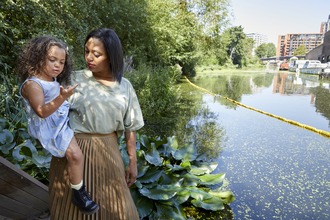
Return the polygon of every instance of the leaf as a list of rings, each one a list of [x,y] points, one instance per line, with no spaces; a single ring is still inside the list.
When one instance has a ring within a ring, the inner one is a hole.
[[[142,196],[136,188],[130,188],[130,191],[134,202],[138,211],[140,218],[142,219],[147,216],[152,212],[154,204],[153,205],[153,200],[151,200],[144,196]]]
[[[172,153],[173,156],[176,160],[191,161],[195,160],[198,154],[197,153],[197,149],[194,143],[190,143],[181,148],[177,150],[176,150],[174,154]]]
[[[172,198],[171,199],[162,201],[162,200],[159,201],[160,203],[173,206],[180,205],[187,201],[189,199],[190,195],[190,191],[186,190],[182,190],[180,191]]]
[[[204,200],[209,199],[213,197],[212,195],[208,193],[203,190],[196,187],[188,187],[190,188],[186,188],[186,190],[190,191],[190,196],[195,199],[200,200]]]
[[[143,150],[139,150],[136,154],[137,158],[137,167],[143,166],[147,165],[147,161],[145,159],[144,154],[145,154]]]
[[[124,150],[124,149],[120,151],[121,157],[122,157],[125,168],[129,165],[129,156],[126,150]]]
[[[206,155],[207,155],[205,151],[204,153],[197,156],[195,160],[198,161],[205,161],[206,159]]]
[[[26,129],[19,129],[18,132],[19,136],[24,140],[30,138],[30,135],[24,130]]]
[[[223,182],[223,181],[225,177],[225,173],[221,173],[223,174],[207,174],[200,176],[199,177],[201,181],[201,184],[204,185],[215,185],[220,183]]]
[[[164,174],[162,175],[163,179],[163,181],[159,184],[166,185],[171,185],[180,187],[181,186],[184,179],[183,177],[175,175],[172,173],[167,173],[169,174]]]
[[[143,186],[140,182],[136,180],[135,183],[134,183],[137,188],[141,189]]]
[[[154,182],[158,181],[158,180],[163,173],[164,171],[156,169],[155,167],[151,167],[153,168],[149,168],[147,171],[142,177],[138,178],[138,180],[142,183],[147,183]]]
[[[2,118],[0,118],[0,131],[1,131],[6,127],[7,121],[6,119]]]
[[[152,145],[150,149],[145,153],[145,159],[150,163],[156,166],[161,166],[162,164],[162,159],[159,154],[155,146],[154,147],[154,143],[152,143]]]
[[[212,197],[211,199],[203,200],[196,199],[191,201],[192,204],[197,207],[209,210],[216,211],[222,210],[224,209],[223,200],[220,199],[216,197]]]
[[[143,135],[142,134],[140,138],[141,142],[141,143],[145,148],[150,149],[151,148],[151,144],[147,136]]]
[[[123,143],[120,145],[119,144],[119,148],[120,152],[122,150],[127,150],[127,144],[125,142]]]
[[[209,191],[208,193],[214,196],[215,197],[216,197],[223,200],[225,204],[227,204],[233,202],[235,200],[235,196],[229,191],[220,191],[222,192]]]
[[[185,220],[186,218],[185,214],[182,207],[174,207],[166,205],[161,204],[159,203],[155,203],[157,210],[157,212],[153,212],[149,217],[149,220]]]
[[[197,166],[192,165],[191,168],[190,173],[194,174],[195,175],[209,174],[210,173],[215,170],[218,165],[218,162],[214,162],[204,163],[197,162],[199,163],[194,163],[199,165]]]
[[[9,154],[9,150],[13,149],[15,147],[16,143],[15,142],[13,143],[5,144],[1,146],[0,145],[0,150],[5,154]]]
[[[158,185],[154,188],[149,189],[143,188],[138,191],[143,195],[151,199],[156,200],[167,200],[173,197],[177,194],[177,192],[181,190],[181,188],[179,187],[168,185]]]
[[[12,134],[9,130],[5,129],[1,131],[0,134],[0,143],[3,144],[8,144],[12,143],[14,138]]]
[[[172,156],[177,149],[178,147],[178,145],[176,137],[169,137],[168,136],[167,141],[168,139],[167,144],[164,144],[165,149],[164,156],[169,157],[172,153]]]
[[[50,168],[50,164],[52,157],[52,155],[51,154],[45,155],[39,155],[33,154],[32,157],[33,162],[39,167],[41,167]]]
[[[146,171],[148,170],[149,166],[139,166],[138,169],[138,173],[137,178],[139,178],[144,175],[145,175]]]
[[[200,184],[200,179],[194,175],[189,173],[188,173],[183,176],[184,178],[184,180],[182,185],[183,187],[192,186],[196,186],[194,187],[198,186],[199,182]]]
[[[28,147],[30,150],[32,155],[36,155],[38,154],[37,150],[32,143],[30,139],[25,140],[23,143],[19,144],[21,145],[16,146],[12,153],[13,157],[19,161],[23,161],[22,160],[27,158],[27,156],[25,155],[20,154],[20,151],[22,147]]]
[[[140,142],[136,142],[136,151],[139,151],[141,146]]]
[[[191,163],[188,161],[184,161],[186,162],[181,162],[180,166],[187,170],[190,170],[191,168]]]

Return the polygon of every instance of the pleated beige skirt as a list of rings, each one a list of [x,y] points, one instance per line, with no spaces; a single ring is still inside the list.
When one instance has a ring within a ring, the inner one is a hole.
[[[67,171],[67,162],[66,158],[61,158],[53,157],[51,162],[50,173],[50,182],[49,189],[50,197],[49,201],[50,219],[53,220],[138,220],[139,216],[128,187],[125,180],[125,168],[118,147],[116,133],[106,134],[107,135],[97,134],[76,134],[75,136],[80,147],[84,155],[84,167],[83,180],[87,189],[91,194],[92,199],[101,207],[94,215],[85,215],[81,213],[77,207],[73,205],[71,201],[72,195],[72,190],[69,183],[69,177]]]

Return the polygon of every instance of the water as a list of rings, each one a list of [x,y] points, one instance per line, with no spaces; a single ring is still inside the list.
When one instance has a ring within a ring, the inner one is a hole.
[[[318,134],[234,104],[222,98],[217,98],[193,87],[184,80],[180,84],[182,94],[181,109],[167,117],[160,119],[147,119],[145,132],[151,131],[164,136],[176,135],[183,140],[195,140],[202,145],[201,150],[209,153],[209,157],[220,163],[215,173],[225,173],[229,183],[227,187],[237,198],[229,205],[234,214],[234,219],[330,219],[330,176],[329,172],[330,158],[330,140]],[[190,80],[195,84],[213,93],[222,95],[246,105],[266,112],[329,132],[330,106],[330,98],[329,81],[319,80],[317,76],[301,74],[297,75],[284,72],[275,73],[255,72],[240,72],[231,73],[224,72]]]

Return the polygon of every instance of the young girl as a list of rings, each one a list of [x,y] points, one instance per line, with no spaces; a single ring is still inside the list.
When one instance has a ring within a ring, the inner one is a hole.
[[[83,155],[77,143],[73,132],[68,126],[68,120],[69,103],[65,100],[72,95],[74,89],[79,85],[69,86],[64,89],[59,83],[69,84],[71,71],[73,70],[73,62],[67,46],[57,38],[42,36],[32,39],[23,49],[19,57],[17,71],[23,83],[20,89],[20,93],[23,98],[23,102],[25,106],[28,117],[28,131],[31,137],[36,138],[44,148],[48,150],[54,157],[66,157],[68,161],[68,170],[71,188],[72,188],[72,203],[78,207],[83,214],[93,214],[100,208],[90,197],[86,190],[82,180],[83,166]]]

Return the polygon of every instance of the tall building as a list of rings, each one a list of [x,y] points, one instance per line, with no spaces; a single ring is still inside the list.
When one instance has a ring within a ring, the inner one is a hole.
[[[328,20],[326,22],[322,22],[321,24],[321,28],[320,33],[322,33],[322,43],[324,40],[324,36],[326,32],[330,30],[330,16],[329,14]]]
[[[296,48],[297,49],[301,44],[305,45],[306,49],[306,53],[308,53],[309,52],[322,43],[323,43],[324,35],[330,28],[330,14],[329,17],[327,21],[321,23],[320,33],[300,33],[281,35],[278,36],[278,41],[276,53],[276,57],[285,56],[292,56]]]
[[[255,42],[252,52],[252,55],[254,55],[254,51],[257,47],[263,43],[267,43],[268,41],[268,40],[267,36],[262,34],[256,33],[250,33],[245,35],[247,36],[245,37],[250,38],[251,38],[256,41]]]
[[[301,45],[305,45],[307,53],[322,43],[322,33],[298,33],[294,34],[278,35],[278,41],[276,53],[276,57],[285,56],[292,56],[295,50]]]

